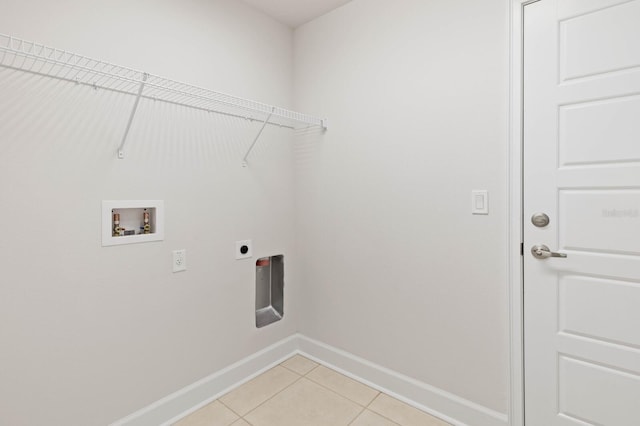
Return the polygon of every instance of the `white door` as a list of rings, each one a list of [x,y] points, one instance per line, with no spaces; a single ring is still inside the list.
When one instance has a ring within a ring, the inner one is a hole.
[[[575,425],[640,426],[640,0],[541,0],[524,7],[524,270],[525,416],[527,426]],[[553,252],[568,256],[538,259],[530,252],[534,245],[545,245]],[[543,215],[537,215],[537,226],[529,219],[536,213],[544,213],[550,218],[547,226]]]

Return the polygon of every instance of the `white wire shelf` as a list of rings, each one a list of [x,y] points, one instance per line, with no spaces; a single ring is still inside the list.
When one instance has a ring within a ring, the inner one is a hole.
[[[132,95],[137,98],[120,148],[121,152],[140,98],[165,102],[190,108],[237,117],[293,129],[315,126],[326,130],[328,124],[325,119],[230,95],[195,86],[102,61],[6,35],[0,33],[0,66],[101,89]]]

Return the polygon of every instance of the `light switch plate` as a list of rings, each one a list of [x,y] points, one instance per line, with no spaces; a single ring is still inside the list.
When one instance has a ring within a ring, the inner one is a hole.
[[[472,214],[481,215],[488,215],[489,212],[488,207],[488,190],[473,190],[472,193],[471,204],[472,202]]]

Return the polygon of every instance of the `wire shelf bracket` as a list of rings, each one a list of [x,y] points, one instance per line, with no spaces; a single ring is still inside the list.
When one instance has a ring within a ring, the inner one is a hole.
[[[266,126],[272,116],[275,109],[276,108],[273,108],[271,113],[268,115],[259,131],[245,155],[242,162],[243,167],[247,167],[248,165],[247,160],[251,152],[255,146]]]
[[[127,138],[129,132],[138,107],[139,102],[144,89],[145,84],[148,77],[148,73],[144,73],[143,76],[131,113],[120,145],[117,152],[118,159],[124,159],[124,148]]]
[[[124,149],[140,100],[143,99],[163,102],[209,112],[245,119],[262,123],[263,127],[243,160],[244,163],[266,126],[271,125],[292,129],[300,129],[314,127],[326,131],[328,127],[326,119],[218,92],[102,61],[6,35],[0,34],[0,67],[31,73],[97,89],[102,89],[134,96],[135,101],[117,153],[119,158],[124,158]]]

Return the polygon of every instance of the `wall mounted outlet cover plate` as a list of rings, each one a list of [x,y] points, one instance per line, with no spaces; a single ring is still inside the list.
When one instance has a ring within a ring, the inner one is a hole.
[[[186,270],[186,249],[181,249],[179,250],[175,250],[172,252],[173,256],[172,267],[173,272],[178,272]]]
[[[236,241],[235,254],[237,260],[240,259],[251,258],[253,254],[252,253],[252,240],[242,240],[240,241]]]

